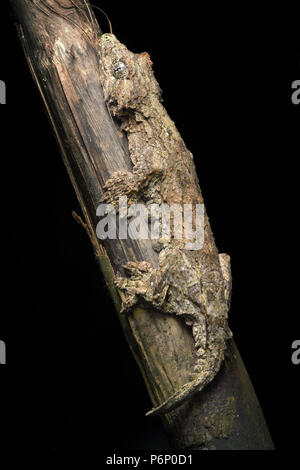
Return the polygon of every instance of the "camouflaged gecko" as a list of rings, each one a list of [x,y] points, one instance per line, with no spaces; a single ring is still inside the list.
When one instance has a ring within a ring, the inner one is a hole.
[[[151,60],[147,53],[137,54],[132,53],[111,34],[104,34],[99,38],[102,85],[106,102],[112,117],[118,121],[120,129],[126,134],[132,167],[132,171],[117,171],[106,181],[103,201],[117,205],[120,196],[127,196],[129,204],[141,201],[149,207],[151,203],[182,204],[204,204],[197,178],[192,155],[187,149],[173,122],[168,115],[161,103],[161,91],[153,73]],[[199,391],[213,379],[219,370],[223,360],[226,347],[226,341],[231,335],[227,322],[231,291],[230,259],[228,255],[218,253],[206,214],[205,212],[204,243],[200,250],[186,250],[182,241],[172,238],[153,242],[153,247],[158,253],[158,267],[154,269],[148,262],[129,262],[124,267],[128,277],[115,276],[115,284],[123,294],[122,311],[130,311],[138,302],[151,308],[181,317],[191,326],[196,350],[197,359],[194,378],[158,407],[146,414],[160,414],[170,411],[180,405],[186,398]]]

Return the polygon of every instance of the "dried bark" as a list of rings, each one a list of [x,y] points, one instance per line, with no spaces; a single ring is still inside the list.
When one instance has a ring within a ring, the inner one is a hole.
[[[105,183],[117,172],[132,171],[132,164],[126,140],[120,131],[119,125],[108,112],[102,88],[103,69],[99,63],[98,39],[100,31],[94,16],[85,0],[47,0],[11,0],[17,18],[20,37],[32,74],[42,96],[58,142],[64,162],[81,206],[85,221],[84,225],[90,237],[94,251],[113,298],[127,340],[142,373],[154,406],[159,405],[189,380],[195,366],[195,347],[190,328],[176,317],[137,305],[129,316],[121,314],[119,293],[114,284],[114,272],[124,273],[123,265],[129,262],[147,261],[156,269],[158,265],[158,255],[153,249],[151,240],[136,240],[128,239],[108,240],[102,245],[96,237],[95,228],[97,222],[96,209],[105,193]],[[225,359],[220,371],[214,379],[202,392],[195,395],[180,406],[162,417],[172,446],[179,448],[202,449],[272,449],[273,445],[254,391],[234,342],[230,339]]]

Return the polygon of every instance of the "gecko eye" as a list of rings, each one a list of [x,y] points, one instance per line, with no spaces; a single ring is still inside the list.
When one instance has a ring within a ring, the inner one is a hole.
[[[114,68],[113,73],[116,78],[123,78],[126,76],[127,72],[127,67],[125,63],[121,61],[119,62],[118,62]]]

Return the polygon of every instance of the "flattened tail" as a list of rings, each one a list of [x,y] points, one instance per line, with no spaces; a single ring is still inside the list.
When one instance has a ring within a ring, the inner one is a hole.
[[[184,401],[198,391],[198,386],[201,384],[196,384],[194,380],[184,385],[176,392],[160,405],[158,407],[154,408],[146,413],[146,416],[150,416],[161,415],[171,411],[176,408]]]
[[[213,371],[212,370],[208,370],[204,373],[199,374],[194,380],[185,384],[181,388],[165,401],[162,404],[146,413],[146,416],[162,415],[175,409],[180,405],[188,398],[192,397],[196,393],[201,391],[206,385],[212,381],[218,371],[219,371],[220,365],[219,367]]]
[[[198,375],[192,381],[185,384],[176,392],[161,404],[146,413],[146,416],[162,415],[175,409],[180,405],[187,399],[191,397],[196,393],[200,392],[205,386],[211,382],[216,375],[220,369],[223,358],[223,354],[216,359],[214,366],[203,371]]]

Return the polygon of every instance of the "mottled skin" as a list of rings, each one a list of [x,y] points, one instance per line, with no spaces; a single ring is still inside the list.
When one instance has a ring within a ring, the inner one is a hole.
[[[161,91],[152,71],[152,63],[147,53],[137,54],[132,53],[111,34],[103,34],[100,40],[100,48],[104,95],[111,114],[120,121],[122,130],[127,134],[130,156],[133,166],[133,172],[122,171],[115,174],[106,184],[107,191],[104,199],[107,203],[118,199],[119,195],[128,195],[132,201],[136,200],[137,194],[143,190],[143,201],[154,202],[171,201],[175,203],[188,203],[203,202],[194,167],[192,155],[187,149],[173,122],[168,115],[161,103]],[[124,64],[123,72],[119,73],[120,64]]]
[[[132,53],[111,34],[103,34],[99,41],[104,95],[111,115],[118,120],[127,137],[132,167],[132,171],[118,171],[106,182],[103,201],[116,205],[120,196],[127,195],[129,204],[143,201],[148,207],[151,203],[204,204],[197,178],[192,155],[187,149],[173,122],[162,105],[160,88],[153,74],[151,61],[148,53],[136,54]],[[172,238],[153,243],[154,249],[159,252],[159,266],[154,270],[148,262],[129,262],[124,267],[129,277],[116,276],[115,283],[123,293],[122,311],[130,311],[135,304],[141,303],[168,314],[174,314],[185,319],[186,323],[191,326],[196,348],[197,359],[194,379],[183,387],[158,407],[152,410],[148,414],[164,413],[173,409],[189,396],[200,390],[211,381],[219,370],[224,357],[227,339],[231,334],[227,324],[227,314],[229,309],[231,288],[230,259],[228,255],[218,253],[209,224],[208,218],[205,212],[204,246],[199,250],[186,250],[183,241]]]

